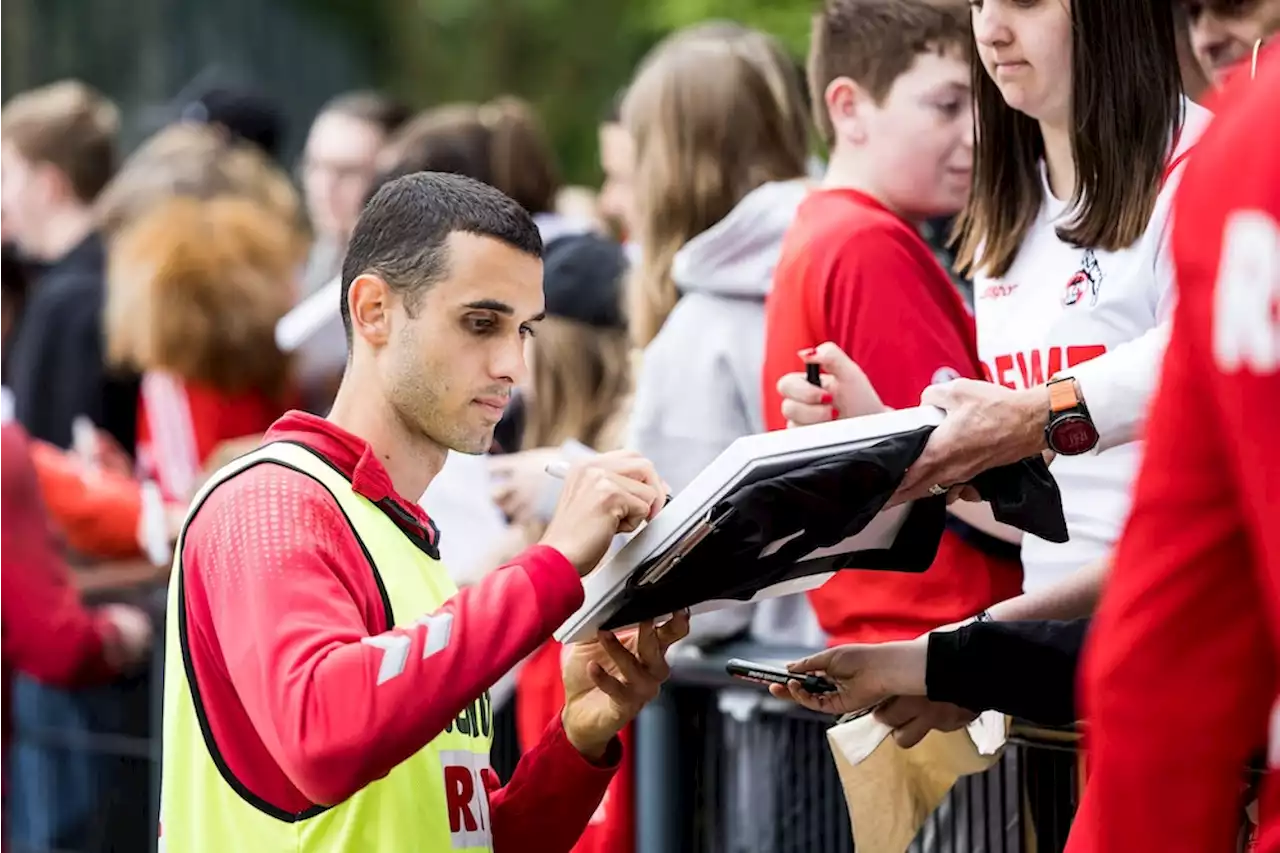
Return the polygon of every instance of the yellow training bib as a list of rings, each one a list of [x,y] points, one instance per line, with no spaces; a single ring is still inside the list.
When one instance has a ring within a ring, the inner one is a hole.
[[[254,797],[228,770],[211,735],[203,732],[199,685],[191,682],[184,607],[182,558],[185,527],[177,545],[168,598],[165,666],[160,850],[164,853],[365,853],[411,851],[491,851],[492,839],[488,802],[480,771],[488,768],[493,718],[487,693],[469,707],[440,735],[381,779],[338,804],[289,814]],[[350,481],[311,451],[291,442],[274,442],[237,459],[217,473],[194,500],[186,525],[217,486],[258,463],[283,465],[312,477],[331,492],[370,559],[370,567],[389,607],[389,623],[403,628],[434,612],[457,590],[441,563],[419,547],[379,507],[353,491]],[[396,677],[394,649],[388,649],[379,679]]]

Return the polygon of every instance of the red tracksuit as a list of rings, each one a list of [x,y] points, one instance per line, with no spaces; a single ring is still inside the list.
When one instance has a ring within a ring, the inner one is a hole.
[[[1280,646],[1280,278],[1280,64],[1273,55],[1254,81],[1240,80],[1218,105],[1219,114],[1191,157],[1175,203],[1173,241],[1179,299],[1161,384],[1150,418],[1143,465],[1130,518],[1088,644],[1083,676],[1090,772],[1086,795],[1069,848],[1074,853],[1152,853],[1233,851],[1239,826],[1242,770],[1251,754],[1265,745],[1277,687],[1277,650]],[[1280,850],[1274,787],[1263,791],[1259,850]]]
[[[302,790],[322,792],[327,801],[338,801],[383,776],[424,745],[424,733],[439,731],[465,706],[541,643],[582,604],[584,593],[576,569],[555,550],[537,545],[442,605],[455,617],[448,647],[428,657],[409,655],[410,678],[393,679],[372,691],[383,652],[359,640],[388,631],[379,589],[342,511],[324,487],[304,474],[271,463],[250,468],[215,489],[190,523],[183,552],[187,619],[194,675],[199,682],[209,726],[231,773],[252,793],[284,811],[297,812],[313,805]],[[489,792],[495,850],[566,853],[588,824],[617,768],[591,765],[568,742],[557,714],[535,746],[524,754],[508,785]],[[270,428],[265,440],[285,439],[307,445],[350,480],[356,492],[375,502],[390,500],[400,509],[407,534],[434,540],[435,529],[420,507],[396,494],[386,470],[366,442],[315,416],[291,411]]]

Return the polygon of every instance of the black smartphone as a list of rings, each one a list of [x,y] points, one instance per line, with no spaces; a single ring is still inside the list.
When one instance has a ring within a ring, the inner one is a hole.
[[[835,684],[823,677],[810,674],[801,674],[789,672],[785,668],[738,659],[730,659],[726,665],[726,672],[735,677],[767,684],[772,683],[785,685],[792,680],[798,681],[807,692],[817,694],[834,692],[838,689]]]

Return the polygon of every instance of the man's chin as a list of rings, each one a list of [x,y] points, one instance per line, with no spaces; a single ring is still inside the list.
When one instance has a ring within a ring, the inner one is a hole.
[[[482,455],[488,453],[492,448],[494,433],[494,427],[489,427],[482,433],[475,433],[458,439],[448,445],[449,449],[459,453],[470,455]]]

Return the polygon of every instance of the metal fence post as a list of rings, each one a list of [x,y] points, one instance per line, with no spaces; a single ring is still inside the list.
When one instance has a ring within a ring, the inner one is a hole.
[[[678,718],[674,700],[669,691],[664,690],[657,699],[644,708],[637,718],[635,726],[636,853],[673,853],[682,849],[680,836],[679,803],[680,795]]]

